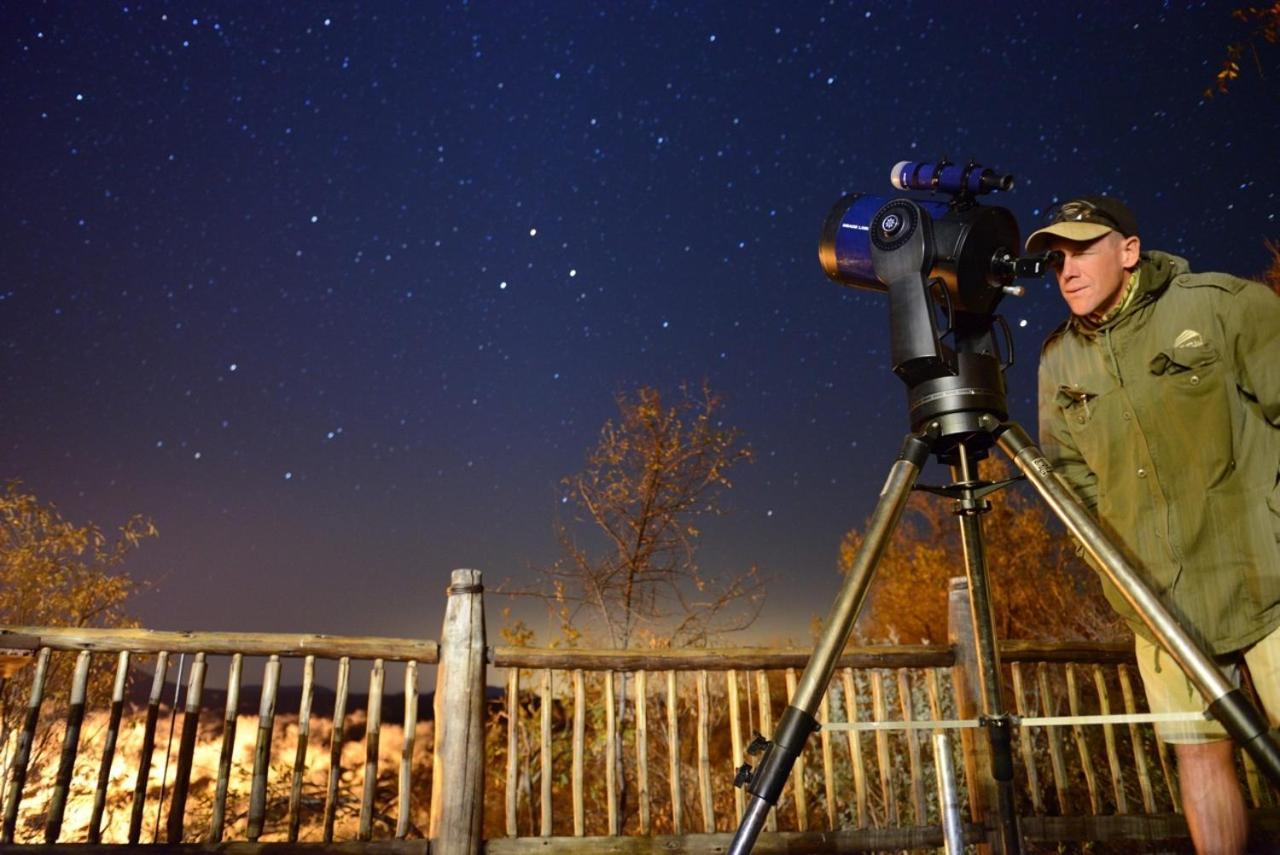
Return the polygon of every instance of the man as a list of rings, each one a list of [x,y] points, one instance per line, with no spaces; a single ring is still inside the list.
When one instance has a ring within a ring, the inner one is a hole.
[[[1042,352],[1039,376],[1040,439],[1047,457],[1182,625],[1237,679],[1246,666],[1274,727],[1280,722],[1280,389],[1280,299],[1260,285],[1220,273],[1192,274],[1185,259],[1159,252],[1143,252],[1135,218],[1125,205],[1109,197],[1091,196],[1064,203],[1027,242],[1028,253],[1057,250],[1063,254],[1056,280],[1072,316],[1049,337]],[[1245,806],[1234,768],[1233,746],[1217,722],[1170,722],[1157,724],[1158,737],[1175,745],[1185,813],[1194,843],[1199,852],[1243,852],[1246,841]],[[1172,658],[1162,651],[1116,589],[1103,577],[1105,596],[1134,629],[1137,661],[1153,713],[1202,711],[1206,704]]]

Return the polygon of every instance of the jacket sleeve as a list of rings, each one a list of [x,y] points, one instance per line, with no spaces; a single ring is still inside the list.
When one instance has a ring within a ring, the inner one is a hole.
[[[1228,335],[1233,347],[1238,382],[1243,392],[1258,401],[1263,415],[1271,425],[1280,427],[1280,298],[1269,289],[1250,283],[1233,294],[1226,317]]]
[[[1041,449],[1060,477],[1082,502],[1090,513],[1096,517],[1098,487],[1096,474],[1090,469],[1080,453],[1068,428],[1062,406],[1057,402],[1059,383],[1054,377],[1046,355],[1042,355],[1039,370],[1039,425]]]

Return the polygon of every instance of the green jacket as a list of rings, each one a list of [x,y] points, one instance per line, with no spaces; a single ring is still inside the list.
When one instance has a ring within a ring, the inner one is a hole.
[[[1280,299],[1262,286],[1221,273],[1192,274],[1185,259],[1158,252],[1143,254],[1136,294],[1119,314],[1093,329],[1074,316],[1048,337],[1038,373],[1041,446],[1059,474],[1096,516],[1105,531],[1124,551],[1178,620],[1216,654],[1247,647],[1280,624]],[[1149,636],[1139,618],[1103,576],[1105,596],[1135,630]]]

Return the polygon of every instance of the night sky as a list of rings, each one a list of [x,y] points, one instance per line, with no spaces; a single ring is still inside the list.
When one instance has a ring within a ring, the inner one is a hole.
[[[847,191],[890,194],[887,171],[899,159],[975,158],[1019,177],[1016,190],[1000,198],[1029,234],[1055,199],[1100,191],[1127,198],[1142,224],[1144,245],[1187,255],[1196,267],[1257,276],[1270,259],[1262,241],[1280,238],[1280,61],[1266,44],[1227,95],[1204,99],[1229,42],[1246,34],[1225,3],[1031,4],[885,3],[511,3],[9,3],[0,8],[3,69],[0,86],[0,470],[73,519],[114,527],[135,511],[152,517],[161,531],[127,565],[158,588],[134,603],[143,625],[160,629],[294,631],[436,637],[450,568],[479,567],[491,587],[553,560],[561,477],[578,469],[620,390],[706,379],[728,398],[726,417],[758,452],[758,462],[737,472],[728,516],[706,527],[700,560],[712,573],[758,565],[773,581],[758,635],[803,637],[834,595],[839,537],[867,516],[906,427],[905,387],[888,372],[885,298],[829,283],[816,263],[817,234],[830,207]],[[1066,310],[1047,279],[1000,307],[1015,329],[1019,361],[1009,374],[1012,413],[1034,432],[1035,353]],[[496,637],[501,601],[489,599],[490,633]]]

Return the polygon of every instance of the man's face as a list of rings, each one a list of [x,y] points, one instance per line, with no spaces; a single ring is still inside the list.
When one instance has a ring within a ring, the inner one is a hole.
[[[1140,250],[1138,237],[1124,237],[1113,231],[1089,242],[1074,241],[1055,237],[1048,244],[1049,249],[1061,251],[1064,256],[1062,264],[1056,271],[1058,284],[1063,297],[1074,315],[1085,316],[1095,313],[1104,313],[1114,307],[1121,297],[1131,269],[1137,264]]]

